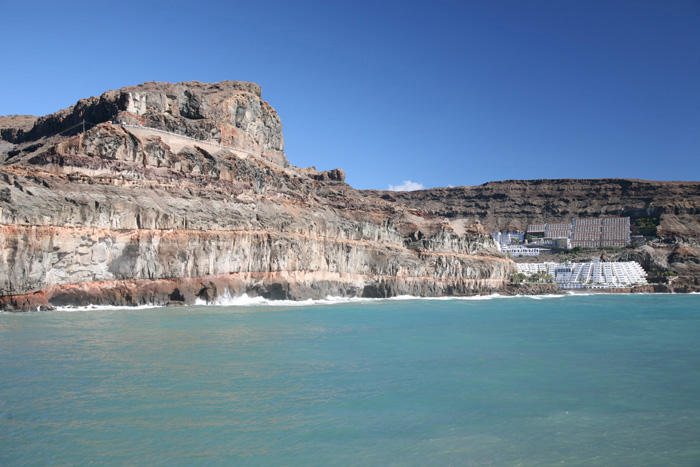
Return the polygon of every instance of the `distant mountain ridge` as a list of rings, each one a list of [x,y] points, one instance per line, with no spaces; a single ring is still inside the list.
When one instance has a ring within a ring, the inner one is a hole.
[[[547,180],[513,180],[486,183],[482,185],[470,187],[438,188],[408,192],[371,192],[386,199],[401,202],[429,213],[450,218],[457,217],[480,222],[488,231],[525,231],[528,224],[571,222],[571,218],[604,217],[659,218],[658,235],[670,239],[686,239],[693,242],[700,237],[700,181],[686,182],[652,181],[629,179],[551,179]]]

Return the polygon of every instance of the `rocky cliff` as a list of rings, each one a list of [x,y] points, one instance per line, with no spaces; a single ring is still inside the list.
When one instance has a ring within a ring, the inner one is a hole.
[[[281,165],[289,164],[283,154],[284,148],[281,121],[272,107],[261,99],[261,88],[255,83],[226,81],[214,84],[194,82],[176,84],[153,82],[106,92],[102,96],[79,100],[74,106],[36,120],[31,128],[15,125],[0,129],[0,136],[4,140],[14,143],[40,140],[50,136],[76,134],[99,123],[110,122],[140,126],[156,129],[257,153]]]
[[[253,83],[229,82],[211,84],[195,83],[148,83],[81,100],[74,106],[18,128],[4,121],[0,187],[0,306],[9,309],[34,309],[39,306],[98,303],[126,305],[194,303],[247,293],[282,299],[320,298],[329,295],[384,297],[404,294],[428,296],[485,293],[504,290],[515,265],[499,253],[489,235],[480,226],[455,217],[450,219],[357,191],[345,184],[342,169],[325,172],[292,167],[285,157],[281,121],[272,107],[261,99],[261,89]]]
[[[472,187],[440,188],[401,193],[370,191],[370,195],[418,208],[426,212],[450,218],[461,218],[480,223],[489,231],[524,231],[529,224],[568,222],[575,217],[602,217],[629,216],[633,219],[644,218],[654,218],[659,220],[657,235],[668,239],[700,237],[700,182],[665,182],[623,179],[563,179],[559,180],[515,180],[489,183]]]
[[[377,197],[431,214],[451,219],[461,219],[469,223],[480,223],[488,231],[525,231],[528,224],[570,222],[572,218],[630,216],[632,223],[632,231],[648,237],[643,245],[618,251],[594,251],[579,253],[579,261],[602,256],[604,260],[636,260],[652,275],[665,274],[670,283],[660,290],[685,292],[700,290],[700,182],[665,182],[618,179],[578,180],[567,179],[563,180],[541,180],[492,182],[473,187],[440,188],[403,193],[368,191],[367,196]]]

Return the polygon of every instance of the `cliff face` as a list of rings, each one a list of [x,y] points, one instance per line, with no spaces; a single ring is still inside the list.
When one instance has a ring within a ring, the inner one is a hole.
[[[7,153],[0,165],[0,306],[22,310],[51,305],[102,303],[133,305],[147,303],[192,303],[197,299],[212,301],[224,295],[255,294],[273,298],[304,299],[335,295],[381,297],[406,294],[427,296],[481,293],[503,290],[515,265],[502,256],[485,230],[460,220],[440,217],[359,192],[343,183],[344,174],[338,169],[326,172],[291,167],[284,155],[281,122],[275,111],[261,99],[260,87],[251,83],[228,82],[213,84],[191,83],[152,83],[108,92],[99,97],[81,100],[73,107],[37,120],[34,127],[1,129]]]
[[[673,273],[669,291],[687,292],[700,289],[700,182],[663,182],[617,179],[582,180],[568,179],[492,182],[474,187],[441,188],[402,193],[370,191],[367,195],[403,204],[427,213],[453,219],[459,218],[471,223],[480,222],[487,231],[525,231],[528,224],[570,222],[572,218],[630,216],[635,230],[637,219],[652,219],[658,224],[652,233],[658,238],[646,245],[617,252],[605,252],[603,260],[638,261],[648,272],[667,271]],[[585,257],[601,257],[599,252]]]
[[[83,131],[83,121],[88,129],[99,123],[112,122],[123,123],[167,131],[200,140],[210,141],[258,154],[281,165],[289,165],[283,153],[284,147],[281,122],[277,114],[269,104],[261,100],[261,88],[255,83],[226,81],[214,84],[193,82],[175,84],[154,82],[107,92],[100,96],[81,100],[74,106],[38,119],[31,128],[11,126],[0,131],[2,139],[14,143],[33,141],[59,134],[71,135]]]
[[[700,238],[700,182],[663,182],[621,179],[563,179],[559,180],[516,180],[500,182],[491,182],[475,187],[440,188],[403,193],[374,191],[367,193],[392,201],[397,201],[433,214],[453,218],[457,217],[480,223],[489,231],[525,231],[528,224],[570,222],[573,217],[602,217],[629,216],[633,218],[658,218],[660,222],[657,235],[668,238]]]

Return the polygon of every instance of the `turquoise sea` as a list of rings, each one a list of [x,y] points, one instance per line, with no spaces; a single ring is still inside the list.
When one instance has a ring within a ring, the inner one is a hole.
[[[463,300],[388,300],[270,305],[262,304],[170,308],[65,310],[20,314],[0,313],[0,465],[514,465],[700,466],[700,295],[593,295],[589,296],[486,298]]]

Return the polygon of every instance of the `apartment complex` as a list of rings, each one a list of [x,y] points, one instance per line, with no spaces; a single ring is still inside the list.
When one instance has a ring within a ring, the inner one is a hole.
[[[545,238],[570,238],[572,233],[572,223],[561,223],[559,224],[545,224],[545,228],[544,235]]]
[[[543,272],[553,277],[560,289],[592,289],[626,287],[647,284],[646,273],[638,262],[602,262],[595,260],[587,263],[556,263],[552,262],[531,264],[517,264],[518,272],[528,275]]]
[[[570,239],[571,247],[587,247],[591,248],[606,247],[623,247],[630,244],[630,217],[618,217],[616,218],[596,218],[572,219],[572,223],[544,224],[529,225],[527,234],[537,233],[536,234],[544,233],[544,237],[553,239],[560,238]]]
[[[572,220],[572,234],[571,241],[572,247],[580,246],[585,247],[623,247],[630,244],[630,217],[622,218],[575,219]]]

